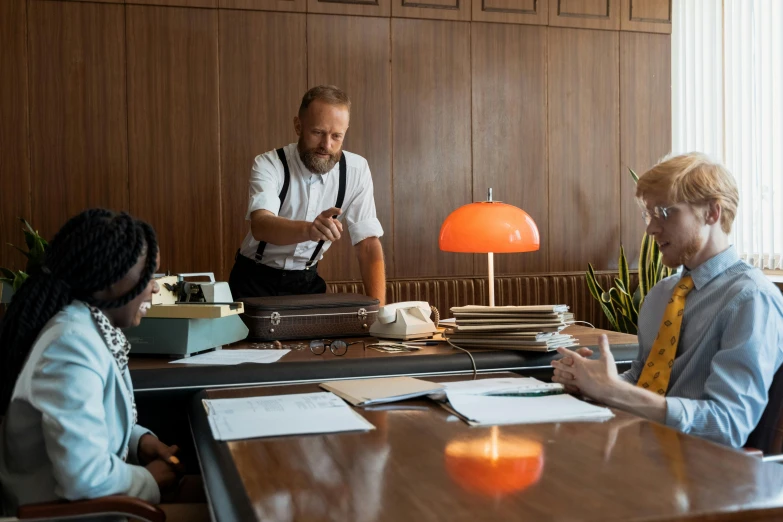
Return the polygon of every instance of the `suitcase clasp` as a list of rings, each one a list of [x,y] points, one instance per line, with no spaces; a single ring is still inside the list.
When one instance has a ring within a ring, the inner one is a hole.
[[[280,313],[276,312],[272,312],[270,318],[272,326],[273,325],[278,325],[280,322]]]
[[[367,311],[365,308],[360,308],[358,311],[358,316],[360,319],[364,319],[368,316]]]

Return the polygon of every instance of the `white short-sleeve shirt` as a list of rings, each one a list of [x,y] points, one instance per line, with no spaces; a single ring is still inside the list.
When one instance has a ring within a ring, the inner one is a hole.
[[[287,195],[281,207],[279,196],[284,182],[284,168],[275,150],[256,156],[252,169],[249,186],[249,201],[246,218],[249,222],[252,211],[262,209],[284,218],[311,222],[323,211],[336,205],[339,186],[339,162],[327,174],[313,174],[305,167],[299,156],[296,142],[283,147],[290,172],[290,182]],[[343,150],[347,166],[345,195],[339,220],[343,223],[344,231],[348,230],[353,246],[368,237],[382,237],[383,230],[377,217],[373,194],[373,185],[370,171],[366,158]],[[262,263],[271,267],[289,270],[303,270],[317,246],[317,242],[308,241],[298,244],[281,246],[268,243],[264,249]],[[241,245],[241,254],[253,260],[259,243],[249,231]],[[321,259],[332,243],[326,240],[316,261]]]

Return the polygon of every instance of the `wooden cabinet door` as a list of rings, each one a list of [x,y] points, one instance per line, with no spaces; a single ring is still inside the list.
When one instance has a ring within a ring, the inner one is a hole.
[[[543,25],[548,25],[548,0],[473,0],[472,11],[472,20],[477,21],[524,24]]]
[[[623,0],[621,11],[621,30],[625,31],[648,32],[656,33],[671,34],[672,30],[672,0]]]
[[[226,9],[236,9],[249,10],[270,11],[297,12],[306,12],[307,8],[307,0],[219,0],[219,7]]]
[[[448,20],[467,21],[471,20],[471,2],[480,0],[392,0],[392,16],[399,18],[418,18]]]
[[[307,0],[307,7],[308,13],[351,15],[383,17],[387,17],[391,16],[391,0]]]
[[[593,29],[620,30],[620,0],[549,0],[549,25],[554,26]]]

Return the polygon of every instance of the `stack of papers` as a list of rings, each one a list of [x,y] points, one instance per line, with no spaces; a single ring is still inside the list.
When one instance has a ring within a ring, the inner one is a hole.
[[[512,306],[501,306],[495,307],[471,305],[462,307],[452,307],[451,311],[455,318],[455,326],[446,332],[446,337],[457,346],[514,350],[551,351],[561,347],[578,346],[578,340],[561,332],[573,319],[573,314],[568,312],[568,305]]]
[[[228,399],[202,400],[213,435],[216,440],[225,441],[261,437],[366,430],[374,429],[373,425],[334,394],[326,392]]]
[[[234,349],[221,349],[218,350],[170,361],[170,364],[218,365],[234,365],[246,363],[262,363],[266,364],[276,362],[289,352],[289,349],[279,350]]]
[[[319,385],[323,388],[336,394],[355,406],[364,406],[398,401],[428,395],[444,390],[444,385],[408,377],[393,377],[387,378],[361,379],[329,382]]]
[[[449,383],[446,388],[446,398],[448,402],[444,407],[462,418],[471,425],[497,425],[596,420],[602,421],[614,417],[610,409],[589,404],[565,393],[561,385],[552,383],[545,383],[533,378],[507,378]]]

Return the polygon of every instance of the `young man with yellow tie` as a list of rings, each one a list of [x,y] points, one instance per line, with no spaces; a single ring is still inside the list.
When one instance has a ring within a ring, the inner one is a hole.
[[[599,342],[600,358],[591,361],[592,350],[581,348],[575,352],[564,349],[557,350],[565,357],[551,363],[555,367],[553,381],[608,405],[667,425],[680,431],[735,447],[742,447],[764,411],[773,377],[783,361],[783,296],[762,272],[742,261],[728,239],[739,201],[736,183],[726,168],[701,154],[691,153],[666,160],[645,173],[638,181],[636,195],[642,205],[648,233],[659,245],[664,265],[671,267],[682,266],[682,271],[658,283],[647,295],[640,311],[638,329],[639,353],[630,370],[619,375],[605,335]]]

